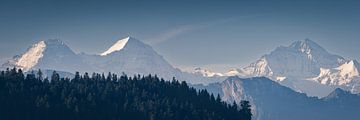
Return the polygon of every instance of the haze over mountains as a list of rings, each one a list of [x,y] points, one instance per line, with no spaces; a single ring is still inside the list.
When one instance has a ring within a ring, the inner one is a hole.
[[[128,37],[118,41],[106,51],[99,55],[79,54],[74,53],[68,46],[58,39],[52,39],[44,41],[41,41],[33,45],[24,53],[9,60],[1,66],[2,68],[13,67],[21,68],[25,71],[38,70],[36,69],[50,70],[54,70],[73,73],[76,71],[83,72],[97,72],[106,74],[109,72],[120,74],[125,73],[129,75],[134,75],[141,74],[139,75],[155,74],[169,80],[175,77],[180,80],[186,80],[190,83],[209,83],[218,81],[220,79],[212,78],[205,78],[199,75],[196,75],[184,72],[172,66],[160,55],[155,52],[152,47],[132,37]]]
[[[265,76],[275,81],[296,91],[305,93],[311,96],[317,96],[322,97],[326,96],[337,87],[356,93],[360,91],[359,63],[355,60],[346,59],[338,55],[334,55],[328,52],[315,42],[308,39],[293,42],[291,45],[278,47],[273,51],[247,66],[239,69],[233,69],[226,73],[218,73],[208,70],[200,68],[196,68],[194,72],[190,73],[184,72],[172,66],[160,55],[149,46],[136,39],[131,37],[127,37],[119,40],[107,50],[98,55],[80,54],[75,53],[65,44],[61,41],[56,39],[41,41],[33,45],[24,53],[9,60],[1,66],[4,68],[9,67],[15,67],[20,68],[26,71],[41,69],[48,70],[54,70],[72,73],[76,71],[85,72],[95,72],[106,73],[110,72],[119,74],[124,73],[131,75],[138,74],[156,74],[167,79],[171,79],[175,77],[181,80],[186,80],[190,83],[197,84],[205,84],[222,81],[227,76],[232,76],[237,75],[243,77],[252,77]]]
[[[139,75],[155,74],[169,81],[174,77],[180,80],[184,80],[192,84],[193,87],[200,89],[204,88],[215,94],[220,94],[223,101],[230,103],[234,101],[239,102],[242,100],[247,100],[251,102],[255,119],[261,120],[316,119],[341,119],[336,114],[340,113],[347,116],[345,118],[350,118],[359,117],[356,113],[360,112],[360,106],[357,102],[360,98],[359,94],[351,94],[360,92],[359,71],[359,63],[355,60],[346,59],[340,56],[332,54],[328,52],[318,44],[308,39],[295,42],[288,46],[280,46],[270,53],[263,56],[258,60],[243,68],[229,70],[227,73],[218,73],[208,70],[200,68],[196,68],[194,72],[188,73],[174,67],[170,64],[150,46],[132,37],[128,37],[118,41],[107,50],[98,55],[82,54],[75,53],[65,44],[61,40],[53,39],[39,42],[31,46],[26,52],[11,59],[2,65],[3,69],[10,67],[16,67],[28,72],[39,69],[45,70],[45,75],[50,76],[52,70],[60,71],[60,74],[65,77],[71,77],[75,71],[84,72],[114,73],[119,74],[125,73],[129,75],[141,74]],[[352,110],[348,112],[344,112],[344,110]],[[243,78],[245,77],[255,77],[253,78]]]
[[[278,47],[273,51],[268,54],[264,55],[259,59],[247,66],[242,68],[229,70],[227,73],[203,73],[203,76],[212,77],[207,75],[217,74],[227,76],[231,76],[236,75],[244,77],[254,77],[265,76],[297,91],[306,93],[311,96],[317,96],[324,97],[338,87],[351,91],[353,93],[360,93],[359,80],[359,63],[355,60],[347,59],[340,56],[332,54],[310,39],[306,39],[301,41],[294,41],[291,45]],[[206,72],[211,70],[202,70]]]
[[[360,105],[358,101],[360,100],[360,95],[351,93],[338,88],[336,89],[330,94],[324,98],[310,97],[303,93],[299,93],[268,78],[264,77],[242,78],[235,76],[228,78],[220,83],[215,83],[204,86],[205,85],[193,85],[193,87],[200,89],[206,89],[210,92],[221,95],[223,100],[231,104],[234,101],[238,102],[242,100],[248,100],[252,105],[252,111],[255,120],[341,120],[339,119],[350,120],[360,117],[358,113],[360,112]]]

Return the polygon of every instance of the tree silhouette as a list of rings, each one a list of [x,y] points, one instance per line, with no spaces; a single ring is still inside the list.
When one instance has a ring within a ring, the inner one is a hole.
[[[87,72],[83,76],[76,72],[74,79],[60,78],[58,73],[54,71],[50,81],[46,78],[40,79],[41,71],[37,72],[38,78],[32,72],[25,77],[21,70],[17,70],[13,69],[0,72],[0,120],[44,119],[61,120],[83,119],[96,120],[102,119],[121,120],[133,120],[142,119],[159,120],[194,120],[198,119],[241,120],[247,120],[251,119],[251,109],[248,101],[243,101],[239,107],[235,104],[231,105],[222,102],[219,95],[215,98],[214,95],[208,93],[207,90],[197,90],[188,86],[184,81],[180,82],[174,78],[170,82],[152,75],[143,76],[137,75],[130,77],[124,74],[119,77],[115,74],[109,73],[107,77],[103,74],[93,73],[91,78]]]

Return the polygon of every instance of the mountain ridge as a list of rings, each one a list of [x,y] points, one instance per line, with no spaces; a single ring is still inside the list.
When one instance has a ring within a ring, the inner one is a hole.
[[[207,78],[200,75],[184,72],[174,67],[169,63],[150,46],[133,37],[127,37],[117,41],[106,51],[100,54],[87,54],[83,53],[77,54],[72,51],[65,43],[60,40],[56,39],[44,41],[41,41],[33,45],[30,49],[36,47],[35,52],[30,52],[31,53],[39,53],[38,58],[30,57],[28,61],[36,61],[26,67],[22,67],[22,64],[17,64],[19,60],[29,57],[26,56],[34,56],[28,54],[29,50],[22,54],[7,61],[9,62],[2,65],[2,68],[9,68],[16,67],[21,69],[26,68],[24,71],[36,70],[38,69],[51,70],[64,71],[72,73],[76,71],[83,72],[95,72],[106,73],[110,72],[118,74],[125,73],[129,75],[135,75],[140,74],[144,75],[151,74],[156,74],[169,80],[175,77],[180,80],[188,80],[189,83],[202,83],[207,84],[207,83],[220,81],[222,79],[216,78]]]
[[[27,50],[27,51],[20,55],[14,56],[13,59],[9,60],[4,64],[2,65],[3,69],[5,67],[15,67],[23,69],[24,71],[28,71],[32,69],[33,68],[43,68],[61,70],[61,71],[66,70],[74,71],[78,70],[79,67],[84,67],[83,63],[79,60],[78,61],[79,58],[76,53],[71,50],[65,43],[58,39],[50,39],[46,40],[42,40],[34,44],[30,47]],[[74,62],[78,64],[76,65],[70,63],[75,63]],[[71,61],[68,60],[71,59],[75,59]],[[64,66],[61,64],[67,65],[69,66]]]
[[[350,90],[354,93],[360,93],[360,85],[358,77],[359,76],[358,71],[359,67],[357,61],[355,60],[346,59],[340,56],[332,54],[315,42],[309,39],[299,41],[295,41],[288,46],[281,46],[272,51],[268,54],[266,54],[261,57],[256,61],[245,67],[238,69],[237,74],[234,74],[244,77],[258,77],[263,76],[271,78],[273,80],[278,82],[283,85],[291,88],[299,92],[304,92],[311,96],[315,96],[324,97],[337,87],[339,87],[343,89]],[[329,81],[336,81],[329,85]],[[321,93],[314,91],[324,91]],[[309,89],[314,89],[316,90],[309,91]],[[352,68],[352,70],[348,69]],[[314,81],[316,82],[309,82]]]
[[[242,78],[238,76],[232,76],[219,83],[214,83],[207,85],[194,85],[192,86],[198,89],[205,89],[214,94],[220,94],[223,101],[230,103],[234,101],[238,103],[242,100],[250,101],[252,108],[252,112],[254,116],[254,120],[301,120],[305,119],[312,120],[321,120],[325,119],[327,120],[350,119],[359,117],[358,113],[360,106],[358,102],[360,98],[360,94],[354,94],[338,88],[333,91],[324,98],[314,97],[309,96],[304,93],[297,92],[292,89],[282,85],[275,81],[265,77]]]
[[[359,64],[356,60],[346,59],[338,55],[330,53],[324,48],[315,42],[309,39],[303,39],[305,40],[293,41],[290,45],[277,47],[269,53],[262,56],[254,62],[244,67],[232,69],[225,73],[222,73],[223,76],[233,76],[237,75],[241,77],[260,77],[265,76],[283,85],[293,89],[298,92],[306,93],[311,96],[325,97],[327,95],[336,88],[340,88],[351,91],[353,93],[360,93],[360,87]]]

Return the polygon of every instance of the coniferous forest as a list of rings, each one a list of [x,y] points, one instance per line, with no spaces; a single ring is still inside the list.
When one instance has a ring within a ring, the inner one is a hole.
[[[0,120],[40,120],[45,119],[50,120],[67,120],[71,119],[102,120],[124,120],[128,119],[135,120],[139,119],[162,120],[244,120],[251,120],[251,109],[248,101],[242,101],[240,105],[222,102],[219,95],[210,94],[205,90],[197,90],[188,86],[186,82],[180,82],[176,80],[167,81],[153,75],[142,76],[138,75],[130,77],[124,74],[120,76],[109,73],[107,75],[94,73],[90,75],[87,73],[81,75],[77,72],[74,78],[60,78],[59,74],[54,71],[53,75],[49,78],[44,78],[41,70],[34,73],[24,74],[21,69],[12,68],[0,72]]]

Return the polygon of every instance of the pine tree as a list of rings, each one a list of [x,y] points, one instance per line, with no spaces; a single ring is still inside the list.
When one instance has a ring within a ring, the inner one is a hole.
[[[252,116],[251,110],[251,106],[249,102],[250,101],[241,101],[240,105],[241,107],[240,113],[243,113],[241,114],[245,119],[246,120],[251,120]]]
[[[39,69],[37,73],[37,76],[38,80],[43,80],[43,74],[41,70]]]
[[[110,119],[114,120],[123,119],[147,119],[166,120],[170,119],[174,120],[195,119],[211,119],[230,120],[234,119],[243,120],[247,120],[251,119],[251,111],[249,102],[241,102],[241,109],[239,110],[235,102],[232,106],[221,101],[219,94],[215,100],[214,94],[209,94],[207,90],[200,90],[197,92],[195,88],[190,88],[184,80],[180,83],[174,78],[170,82],[152,75],[144,76],[136,75],[132,78],[123,75],[118,78],[116,74],[110,74],[105,78],[104,74],[99,74],[93,73],[90,79],[87,72],[82,76],[76,71],[74,79],[63,78],[54,70],[50,82],[46,77],[41,80],[32,73],[28,74],[25,78],[21,70],[12,69],[8,69],[0,73],[0,110],[0,120],[17,119],[43,119],[62,120],[67,119],[71,120],[80,119],[94,120],[103,119]]]
[[[53,71],[53,73],[51,77],[51,81],[54,81],[55,82],[60,80],[60,75],[55,71]]]

